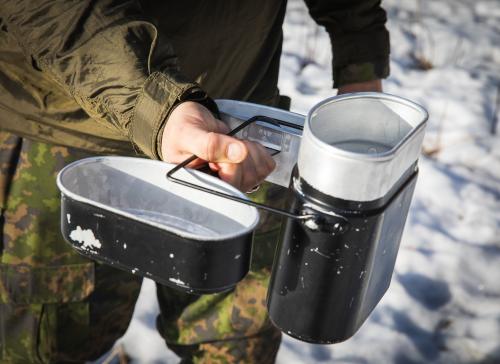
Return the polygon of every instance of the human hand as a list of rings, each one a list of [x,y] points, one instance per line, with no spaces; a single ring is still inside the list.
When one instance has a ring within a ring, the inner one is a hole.
[[[338,92],[339,95],[344,93],[363,92],[373,91],[378,92],[382,92],[382,83],[381,79],[378,79],[370,81],[355,83],[347,84],[339,87]]]
[[[242,191],[248,191],[262,182],[275,167],[275,161],[261,144],[224,135],[230,130],[223,122],[215,118],[211,112],[199,103],[188,101],[182,103],[175,108],[170,115],[162,135],[161,152],[164,161],[172,163],[180,163],[192,155],[196,155],[198,159],[192,162],[188,167],[196,167],[208,161],[211,169],[218,173],[219,177]]]

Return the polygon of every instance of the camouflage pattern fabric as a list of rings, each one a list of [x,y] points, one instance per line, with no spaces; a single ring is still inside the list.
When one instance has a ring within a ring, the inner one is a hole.
[[[0,363],[20,363],[79,362],[96,358],[111,347],[127,328],[140,287],[141,279],[124,272],[89,261],[72,250],[62,238],[59,225],[60,218],[59,195],[55,182],[56,173],[69,162],[88,156],[85,152],[22,139],[6,132],[0,132],[0,190],[2,214],[0,248]]]
[[[59,192],[55,183],[56,174],[65,164],[90,155],[86,152],[23,139],[5,132],[0,132],[0,189],[2,216],[0,263],[0,363],[15,363],[81,362],[97,358],[112,346],[114,342],[127,328],[140,287],[141,279],[126,272],[93,262],[75,252],[63,239],[60,233]],[[266,293],[275,246],[279,231],[279,218],[263,214],[258,232],[255,236],[252,269],[245,279],[233,290],[219,294],[198,296],[186,294],[167,287],[158,286],[158,295],[162,314],[158,319],[158,327],[170,348],[179,354],[185,363],[273,363],[278,349],[282,334],[270,324],[265,306]],[[282,188],[265,183],[259,190],[251,195],[253,199],[262,202],[270,199],[279,204]]]
[[[281,224],[281,217],[260,210],[261,217],[260,223],[254,235],[251,271],[233,290],[217,294],[197,296],[184,293],[165,286],[157,285],[157,292],[161,313],[157,320],[157,328],[166,341],[168,346],[182,358],[182,363],[274,363],[281,339],[281,332],[270,323],[266,307],[266,298],[272,263]],[[249,195],[254,201],[270,204],[275,207],[283,207],[287,189],[265,182],[257,191]]]

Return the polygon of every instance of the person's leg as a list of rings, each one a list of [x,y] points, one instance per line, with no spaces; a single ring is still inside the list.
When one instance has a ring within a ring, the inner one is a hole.
[[[88,156],[86,152],[23,139],[0,131],[0,184],[2,200],[2,223],[0,235],[0,363],[30,363],[81,362],[94,359],[106,352],[127,328],[140,287],[141,279],[116,269],[95,263],[76,253],[63,239],[60,232],[60,195],[55,183],[56,176],[60,169],[70,162]]]
[[[224,293],[199,296],[186,294],[164,286],[156,285],[161,314],[157,321],[158,329],[169,347],[180,356],[184,363],[274,363],[281,340],[281,333],[269,321],[266,306],[266,295],[275,248],[279,233],[281,218],[261,211],[261,221],[254,238],[253,254],[251,272],[232,290]],[[251,196],[254,200],[268,203],[272,201],[274,206],[283,206],[286,189],[266,183]]]

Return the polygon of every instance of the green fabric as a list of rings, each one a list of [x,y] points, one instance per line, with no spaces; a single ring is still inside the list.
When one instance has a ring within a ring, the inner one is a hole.
[[[348,84],[360,82],[370,81],[387,77],[389,73],[389,64],[381,59],[380,62],[366,62],[346,65],[348,66],[334,68],[334,73],[335,87],[337,87]]]
[[[385,27],[387,18],[385,11],[380,7],[381,0],[304,0],[309,8],[311,16],[316,20],[318,24],[323,25],[331,37],[333,56],[332,62],[333,66],[334,88],[350,83],[361,82],[387,77],[389,73],[389,66],[388,57],[390,52],[389,41],[389,34]]]
[[[204,90],[213,98],[230,98],[274,105],[278,96],[277,85],[282,39],[282,24],[287,2],[283,0],[257,2],[250,0],[235,1],[223,0],[204,1],[192,0],[180,1],[164,0],[135,1],[91,0],[46,1],[38,0],[5,0],[0,7],[0,128],[37,140],[102,153],[134,154],[133,145],[150,158],[159,158],[158,147],[159,134],[172,107],[195,89]],[[336,86],[349,82],[357,82],[386,76],[388,71],[389,38],[384,26],[386,17],[377,0],[306,0],[312,17],[330,33],[333,47],[333,66]]]
[[[280,331],[273,326],[268,317],[266,305],[266,298],[272,264],[281,225],[281,218],[269,213],[263,212],[261,216],[260,222],[254,234],[251,270],[243,280],[239,282],[234,290],[217,294],[198,296],[187,294],[168,287],[157,285],[157,292],[161,313],[157,320],[158,331],[165,339],[168,346],[187,362],[206,363],[250,363],[261,364],[274,363],[281,337]],[[248,195],[252,200],[268,204],[280,208],[284,207],[287,189],[265,182],[256,192]]]
[[[91,261],[76,253],[63,239],[60,233],[60,195],[55,183],[57,172],[68,163],[90,155],[78,150],[27,140],[5,132],[0,132],[0,191],[1,200],[0,231],[0,363],[19,363],[80,362],[97,358],[110,348],[125,331],[130,320],[142,280],[136,276]]]
[[[93,262],[78,254],[61,238],[59,226],[60,217],[59,194],[55,182],[57,172],[66,164],[90,155],[78,150],[24,139],[5,132],[0,132],[0,177],[2,212],[0,262],[0,363],[80,362],[98,357],[111,347],[127,328],[140,287],[141,279],[127,272]],[[219,294],[196,296],[159,285],[157,290],[161,313],[158,319],[158,328],[168,345],[187,362],[218,362],[273,363],[278,350],[281,334],[269,321],[265,301],[272,261],[280,227],[280,219],[272,215],[264,214],[254,236],[251,272],[232,290]],[[249,195],[253,200],[269,203],[277,207],[283,207],[286,189],[265,182],[259,190]]]

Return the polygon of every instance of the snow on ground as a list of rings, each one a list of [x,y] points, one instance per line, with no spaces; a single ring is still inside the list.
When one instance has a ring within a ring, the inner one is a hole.
[[[412,99],[428,109],[430,118],[424,145],[425,154],[420,161],[420,175],[397,262],[391,287],[365,324],[353,338],[344,343],[327,346],[306,344],[285,336],[278,357],[278,364],[335,362],[344,363],[500,363],[500,136],[494,133],[494,119],[500,117],[500,2],[483,0],[387,0],[385,4],[389,17],[392,45],[391,77],[384,83],[385,91]],[[289,3],[285,27],[285,40],[279,84],[282,93],[293,97],[292,110],[304,113],[315,103],[331,95],[330,44],[327,35],[309,19],[302,1],[294,0]],[[123,339],[127,351],[140,363],[176,363],[175,355],[167,351],[153,328],[157,307],[152,281],[146,281],[129,330]]]

